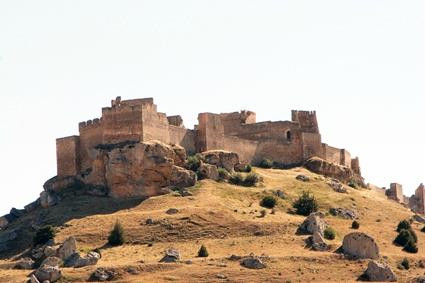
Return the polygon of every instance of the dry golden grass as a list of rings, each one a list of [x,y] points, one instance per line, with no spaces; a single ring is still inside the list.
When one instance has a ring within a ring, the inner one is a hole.
[[[416,265],[425,255],[425,235],[420,232],[421,227],[418,223],[413,225],[419,239],[419,253],[414,255],[405,253],[391,243],[396,236],[395,227],[399,221],[410,217],[412,213],[397,203],[388,200],[369,190],[349,188],[349,194],[336,193],[326,183],[327,179],[301,168],[289,170],[277,170],[255,169],[264,179],[264,183],[255,188],[247,188],[205,180],[193,189],[193,197],[179,197],[173,194],[150,198],[140,203],[134,201],[122,206],[110,200],[97,200],[95,206],[89,203],[64,203],[48,211],[47,216],[54,224],[64,222],[57,236],[58,243],[71,235],[76,236],[81,252],[105,246],[108,233],[116,220],[120,220],[126,230],[128,243],[120,247],[102,249],[102,257],[97,266],[78,269],[63,269],[63,282],[85,282],[96,267],[114,267],[122,274],[118,282],[327,282],[355,282],[366,268],[368,261],[350,261],[333,252],[314,252],[305,248],[305,236],[295,235],[298,225],[306,218],[289,213],[293,200],[303,191],[311,191],[320,203],[320,210],[326,212],[332,207],[350,208],[358,212],[361,231],[375,237],[383,257],[387,258],[401,282],[407,282],[416,276],[423,275],[425,271]],[[231,255],[247,255],[251,254],[268,256],[267,268],[262,270],[249,270],[240,266],[239,262],[226,259]],[[264,218],[259,217],[262,208],[258,205],[262,197],[279,188],[287,194],[287,200],[279,199],[276,214],[272,215],[270,209]],[[326,220],[337,232],[337,239],[329,242],[335,251],[340,245],[345,234],[352,232],[351,221],[327,215]],[[29,272],[9,269],[0,269],[0,282],[24,282]],[[182,262],[174,264],[158,264],[164,250],[172,246],[182,253]],[[405,257],[410,259],[412,268],[408,271],[397,270],[397,265]],[[198,249],[203,244],[207,247],[210,257],[204,259],[196,258]],[[310,175],[311,182],[302,182],[295,179],[298,174]],[[165,212],[170,208],[180,209],[178,214],[168,216]],[[157,222],[153,225],[144,225],[148,217]],[[11,260],[1,260],[1,267],[10,264]],[[76,219],[71,219],[73,214],[79,214]],[[99,215],[94,211],[103,211]]]

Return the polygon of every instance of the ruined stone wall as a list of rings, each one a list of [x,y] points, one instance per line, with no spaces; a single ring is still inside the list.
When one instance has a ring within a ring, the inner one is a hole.
[[[216,149],[224,149],[224,127],[221,120],[220,116],[216,114],[208,113],[202,113],[198,115],[198,123],[199,121],[198,131],[197,148],[199,152]]]
[[[77,174],[80,170],[80,162],[78,154],[80,146],[80,141],[78,136],[71,136],[69,137],[60,138],[56,140],[57,165],[57,169],[58,175],[65,176],[72,176]]]
[[[169,130],[169,123],[166,114],[157,112],[157,108],[155,104],[144,104],[142,114],[143,120],[142,118],[143,132],[143,141],[156,140],[166,143],[170,143]]]
[[[195,154],[197,150],[196,149],[196,144],[195,131],[193,130],[186,129],[181,127],[177,127],[172,125],[169,125],[169,138],[170,144],[176,144],[181,146],[185,149],[188,154]]]
[[[361,175],[360,162],[358,157],[357,157],[351,160],[351,167],[354,173],[360,175]]]
[[[82,122],[79,124],[80,142],[80,147],[78,153],[80,161],[80,171],[83,171],[91,167],[91,164],[95,154],[93,150],[94,147],[102,143],[103,143],[103,130],[102,121],[99,119],[93,119],[95,120],[90,120],[86,122]]]
[[[324,159],[322,149],[321,135],[317,133],[302,133],[301,135],[302,151],[303,159],[306,160],[310,158],[315,156]]]
[[[351,168],[351,155],[347,150],[343,149],[341,149],[341,151],[340,155],[341,159],[339,164],[346,167]]]
[[[319,129],[317,120],[316,113],[315,111],[304,111],[292,110],[292,121],[294,122],[298,122],[300,125],[302,131],[305,132],[319,133]]]
[[[224,145],[223,149],[229,151],[236,152],[239,156],[240,162],[247,163],[255,163],[258,159],[259,155],[258,150],[258,146],[259,142],[255,141],[248,140],[242,139],[235,137],[229,136],[225,136],[224,139]]]
[[[341,158],[341,150],[337,148],[324,144],[322,145],[323,151],[323,158],[327,161],[338,164],[340,164]]]
[[[404,197],[402,189],[402,185],[395,183],[391,183],[389,188],[386,193],[386,194],[390,200],[391,199],[400,203],[404,202]]]

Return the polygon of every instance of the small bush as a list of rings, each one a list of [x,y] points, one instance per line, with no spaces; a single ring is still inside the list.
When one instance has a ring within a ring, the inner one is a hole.
[[[235,173],[230,176],[229,181],[232,184],[237,185],[241,185],[243,183],[244,179],[242,175],[243,174],[237,173]]]
[[[192,155],[187,158],[186,164],[186,168],[195,172],[197,172],[201,164],[201,159],[199,155]]]
[[[117,221],[116,222],[114,226],[109,235],[108,240],[109,245],[114,246],[119,246],[124,244],[125,240],[124,229],[122,225]]]
[[[421,230],[421,232],[425,233],[425,225]]]
[[[296,214],[307,216],[311,214],[312,212],[316,212],[318,209],[318,205],[317,201],[314,196],[311,193],[307,192],[303,192],[299,197],[293,204],[293,206],[296,210]]]
[[[336,236],[336,233],[334,229],[330,227],[329,227],[325,229],[324,234],[325,239],[332,240],[334,240]]]
[[[244,179],[243,181],[243,185],[249,187],[255,186],[259,181],[260,183],[261,178],[258,174],[254,173],[249,173]]]
[[[269,208],[271,209],[275,207],[277,202],[275,198],[272,196],[267,196],[265,197],[261,200],[260,204],[262,207]]]
[[[403,250],[410,253],[417,253],[418,251],[418,249],[415,241],[411,238],[404,247]]]
[[[356,189],[357,187],[357,185],[355,181],[351,181],[348,183],[348,187],[349,186],[352,188]]]
[[[410,268],[410,263],[408,259],[406,258],[404,258],[402,262],[400,264],[404,269],[409,270]]]
[[[410,241],[414,241],[412,242],[416,243],[415,237],[412,232],[414,231],[404,229],[400,231],[400,232],[394,241],[394,243],[400,246],[404,246]]]
[[[400,221],[397,228],[397,232],[401,232],[403,230],[411,230],[411,227],[410,223],[406,220],[402,220],[404,221]]]
[[[43,227],[37,231],[33,239],[33,242],[35,246],[38,245],[46,244],[49,240],[54,239],[56,233],[53,227],[51,226],[46,226],[44,227]]]
[[[273,167],[273,161],[269,159],[264,159],[259,163],[259,167],[267,169],[269,169]]]
[[[220,167],[218,168],[219,180],[224,181],[222,180],[227,180],[229,177],[229,172],[224,168]]]
[[[352,224],[352,229],[359,229],[360,225],[361,224],[357,221],[353,221]]]
[[[198,257],[208,257],[209,255],[207,250],[205,246],[203,244],[200,248],[200,250],[198,252]]]
[[[252,172],[252,166],[249,164],[247,164],[244,169],[244,172],[248,173]]]

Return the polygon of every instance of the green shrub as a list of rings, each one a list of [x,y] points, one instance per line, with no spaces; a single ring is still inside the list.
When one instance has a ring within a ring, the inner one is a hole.
[[[41,228],[37,231],[33,239],[33,242],[35,246],[38,245],[46,244],[49,240],[54,239],[56,233],[53,227],[49,225]]]
[[[205,246],[203,244],[200,248],[200,250],[198,252],[198,257],[208,257],[209,255],[207,250]]]
[[[186,164],[186,168],[195,172],[197,172],[201,164],[201,157],[198,155],[192,155],[187,158]]]
[[[418,251],[418,249],[415,241],[411,238],[404,247],[403,250],[410,253],[417,253]]]
[[[266,196],[261,200],[260,204],[262,207],[269,208],[271,209],[275,207],[277,202],[275,198],[272,196]]]
[[[244,179],[243,181],[243,185],[249,187],[255,186],[259,181],[260,183],[261,178],[258,174],[254,173],[249,173]]]
[[[318,205],[317,201],[314,196],[310,193],[304,191],[299,197],[293,204],[293,206],[296,210],[296,214],[307,216],[314,212],[318,211]]]
[[[264,159],[259,163],[259,167],[267,169],[269,169],[273,167],[273,161],[269,159]]]
[[[355,181],[351,181],[348,183],[348,187],[349,186],[352,188],[356,189],[357,187],[357,185]]]
[[[361,224],[357,221],[353,221],[352,224],[352,229],[359,229],[360,225]]]
[[[400,264],[404,269],[409,270],[410,268],[410,263],[408,259],[406,258],[404,258],[402,262]]]
[[[244,169],[244,172],[249,173],[252,171],[252,166],[249,164],[247,164]]]
[[[218,168],[219,180],[224,181],[222,180],[227,180],[229,177],[229,172],[224,168],[220,167]]]
[[[119,246],[124,244],[125,240],[124,229],[122,225],[117,220],[113,228],[110,233],[108,240],[109,245],[114,246]]]
[[[325,239],[332,240],[334,240],[336,236],[336,233],[334,229],[330,227],[329,227],[325,229],[324,234]]]
[[[241,185],[243,183],[244,179],[242,175],[243,174],[237,173],[235,173],[230,176],[229,181],[232,184],[237,185]]]
[[[403,229],[403,231],[402,229],[396,238],[395,237],[394,243],[400,246],[404,246],[410,241],[412,241],[416,243],[417,240],[413,234],[414,232],[410,230]]]
[[[401,230],[411,230],[411,226],[409,222],[410,221],[405,220],[401,220],[403,221],[400,221],[397,228],[397,232],[401,232]]]

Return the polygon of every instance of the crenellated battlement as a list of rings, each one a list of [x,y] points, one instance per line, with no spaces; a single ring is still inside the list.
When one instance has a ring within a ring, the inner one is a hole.
[[[84,121],[79,123],[79,130],[85,130],[89,129],[96,128],[100,127],[102,123],[102,118],[95,118],[95,119]]]

